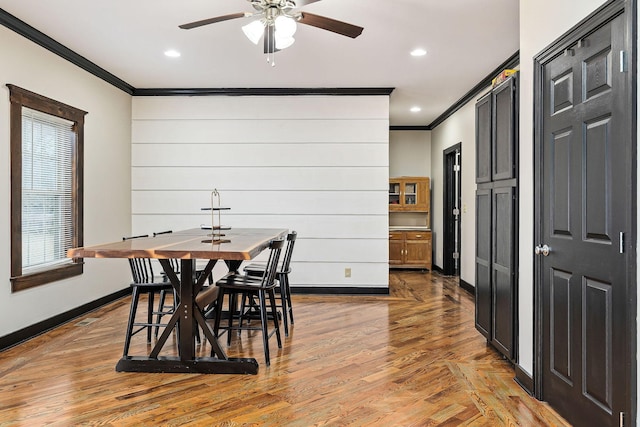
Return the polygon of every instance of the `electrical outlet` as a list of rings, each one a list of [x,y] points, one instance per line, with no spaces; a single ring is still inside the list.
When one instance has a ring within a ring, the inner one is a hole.
[[[351,268],[345,268],[344,274],[346,278],[347,278],[351,277]]]

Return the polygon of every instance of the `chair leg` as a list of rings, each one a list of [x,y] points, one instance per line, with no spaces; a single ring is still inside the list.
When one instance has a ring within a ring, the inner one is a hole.
[[[228,317],[227,345],[229,346],[231,345],[231,341],[233,326],[233,317],[234,317],[237,305],[237,292],[233,291],[229,293]],[[238,330],[238,335],[240,335],[241,330]]]
[[[291,324],[294,324],[293,310],[292,309],[291,294],[288,276],[288,274],[284,274],[283,277],[285,284],[286,295],[287,303],[287,308],[289,315]],[[282,285],[281,283],[281,287],[282,289]]]
[[[161,321],[162,315],[161,313],[164,309],[166,298],[166,291],[164,290],[163,289],[160,293],[158,307],[158,312],[159,312],[156,317],[156,324],[159,324]],[[159,326],[155,326],[155,332],[154,334],[156,339],[157,339],[159,332]]]
[[[277,306],[275,298],[275,293],[274,289],[270,289],[267,291],[270,300],[271,310],[274,322],[275,331],[277,340],[278,348],[282,348],[282,343],[279,325]]]
[[[279,285],[280,300],[282,309],[283,319],[283,323],[285,335],[287,337],[289,336],[288,319],[287,315],[288,311],[287,304],[287,297],[285,284],[283,279],[284,275],[279,275],[279,279],[280,287]]]
[[[239,325],[237,326],[242,329],[243,324],[244,316],[246,309],[246,305],[247,297],[249,300],[249,309],[250,311],[252,306],[251,301],[251,296],[244,292],[241,295],[240,307],[238,313],[239,313],[238,318]],[[241,329],[239,329],[238,332],[238,336],[242,335],[241,334]]]
[[[262,288],[259,292],[259,297],[260,311],[262,331],[263,344],[265,356],[266,366],[270,366],[269,342],[268,325],[268,318],[266,306],[266,299],[265,292]],[[276,318],[277,323],[277,316],[274,312],[274,318]]]
[[[148,296],[148,304],[147,323],[150,325],[153,323],[154,301],[154,298],[155,292],[151,291],[147,292]],[[151,343],[152,333],[152,326],[148,326],[147,327],[147,343]]]
[[[215,308],[216,312],[214,322],[214,335],[217,339],[219,336],[220,322],[221,322],[223,302],[225,293],[224,289],[220,289],[218,295]]]
[[[133,329],[133,325],[135,321],[135,317],[139,298],[139,291],[137,287],[133,287],[132,298],[127,328],[125,338],[123,353],[123,357],[127,357],[130,345]]]

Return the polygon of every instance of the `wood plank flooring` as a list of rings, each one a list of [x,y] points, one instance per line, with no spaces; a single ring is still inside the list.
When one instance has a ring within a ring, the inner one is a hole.
[[[280,350],[271,339],[272,360],[269,368],[265,367],[260,334],[243,335],[226,350],[231,357],[256,357],[260,365],[258,376],[116,373],[114,367],[121,354],[130,298],[120,300],[18,346],[0,353],[0,426],[292,426],[564,426],[569,425],[547,405],[527,395],[513,380],[513,368],[492,349],[475,329],[473,300],[454,280],[437,274],[401,271],[390,273],[390,296],[338,296],[294,295],[295,324]],[[148,349],[142,333],[134,337],[132,353],[143,353]]]

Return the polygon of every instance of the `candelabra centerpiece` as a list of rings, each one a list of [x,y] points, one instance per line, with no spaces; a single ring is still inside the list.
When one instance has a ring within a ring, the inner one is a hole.
[[[224,210],[230,210],[229,206],[224,208],[221,204],[221,198],[217,189],[214,189],[211,193],[210,207],[200,208],[204,211],[211,211],[211,226],[201,225],[201,229],[210,229],[211,233],[207,235],[212,238],[209,240],[204,240],[203,243],[214,243],[212,244],[227,243],[231,241],[228,239],[221,239],[226,235],[221,232],[224,230],[230,230],[231,226],[223,226],[221,222],[221,212]],[[216,225],[216,215],[218,220]]]

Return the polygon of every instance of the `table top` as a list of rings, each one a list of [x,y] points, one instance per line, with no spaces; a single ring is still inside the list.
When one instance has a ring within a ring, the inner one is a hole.
[[[288,234],[288,229],[242,228],[221,231],[223,242],[212,242],[211,231],[195,228],[150,237],[133,239],[84,247],[68,249],[67,257],[72,258],[149,258],[164,259],[168,258],[193,259],[251,260],[269,245],[270,241],[277,238],[284,238]]]

